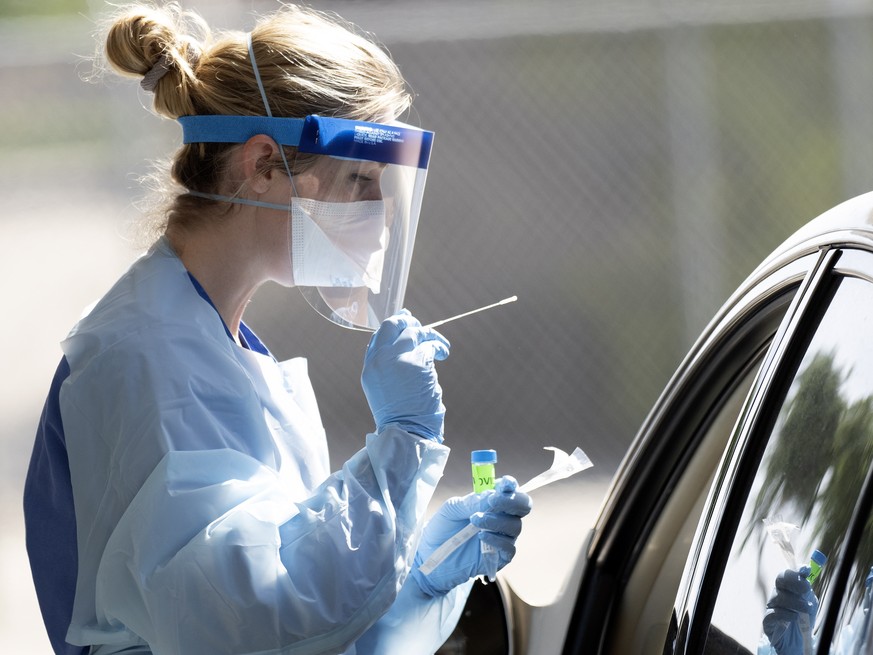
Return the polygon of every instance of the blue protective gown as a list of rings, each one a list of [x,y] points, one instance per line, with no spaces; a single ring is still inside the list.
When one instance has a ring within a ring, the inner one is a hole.
[[[80,653],[74,646],[93,646],[91,653],[137,652],[166,654],[295,653],[431,653],[449,636],[463,607],[469,583],[438,599],[423,594],[409,573],[428,502],[445,465],[449,449],[391,426],[367,436],[365,447],[331,475],[325,436],[303,358],[277,363],[246,328],[247,348],[232,342],[220,317],[164,239],[138,260],[63,342],[64,354],[38,432],[25,493],[28,548],[41,606],[56,653]]]

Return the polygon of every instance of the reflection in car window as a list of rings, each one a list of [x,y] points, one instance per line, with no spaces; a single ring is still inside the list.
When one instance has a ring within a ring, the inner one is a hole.
[[[863,534],[860,548],[854,561],[850,581],[841,603],[836,635],[833,646],[830,650],[831,655],[856,655],[873,652],[873,616],[871,616],[871,602],[873,602],[873,563],[870,558],[873,541],[873,521],[868,521]],[[859,584],[859,579],[864,582]]]
[[[733,652],[787,655],[804,652],[784,645],[798,634],[778,631],[779,650],[772,649],[761,625],[779,573],[805,565],[816,548],[830,555],[839,553],[873,450],[873,350],[868,344],[873,322],[873,284],[856,278],[846,278],[839,284],[802,358],[776,418],[740,520],[715,603],[706,651],[713,654],[726,643],[734,644]],[[779,579],[782,590],[777,607],[787,596],[789,605],[799,598],[806,604],[802,577]],[[826,565],[811,589],[819,599],[826,593],[833,568]],[[786,542],[781,549],[768,533],[767,525],[783,527]],[[862,589],[867,571],[859,566],[849,588]],[[869,540],[861,546],[865,560],[873,563],[873,549]]]

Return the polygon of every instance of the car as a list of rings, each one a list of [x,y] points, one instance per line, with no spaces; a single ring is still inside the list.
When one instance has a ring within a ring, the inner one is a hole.
[[[557,601],[541,608],[527,605],[506,580],[474,587],[463,619],[442,652],[590,655],[774,653],[762,625],[778,574],[799,570],[817,549],[828,558],[812,589],[819,603],[812,631],[816,653],[873,653],[873,630],[868,630],[873,564],[873,192],[840,204],[804,226],[764,260],[724,304],[679,367],[642,426],[618,470],[572,574],[573,583]]]

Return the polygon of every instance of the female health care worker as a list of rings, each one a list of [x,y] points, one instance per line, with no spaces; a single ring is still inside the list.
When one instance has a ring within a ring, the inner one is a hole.
[[[448,500],[425,525],[425,511],[449,454],[442,442],[444,411],[434,361],[448,357],[449,343],[401,309],[433,134],[394,121],[411,102],[396,65],[381,49],[336,19],[290,5],[260,19],[250,33],[211,33],[199,17],[171,6],[122,8],[109,25],[104,55],[116,72],[141,78],[158,114],[181,122],[184,143],[172,160],[173,191],[163,234],[71,331],[40,422],[24,495],[28,553],[43,616],[55,653],[213,655],[251,653],[432,653],[451,634],[475,575],[492,575],[510,560],[530,499],[505,478],[495,491]],[[362,385],[377,426],[363,448],[334,474],[329,469],[326,439],[303,358],[278,363],[242,320],[244,307],[262,282],[298,287],[315,308],[334,323],[375,331],[364,356]],[[427,576],[417,566],[447,539],[472,522],[481,532]]]

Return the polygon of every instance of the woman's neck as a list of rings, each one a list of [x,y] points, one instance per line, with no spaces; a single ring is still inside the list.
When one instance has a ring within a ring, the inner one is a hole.
[[[257,289],[265,280],[256,272],[257,255],[249,252],[249,244],[237,235],[227,234],[231,230],[200,230],[195,232],[167,230],[167,238],[185,267],[203,287],[234,339],[238,342],[239,327],[246,307]]]

